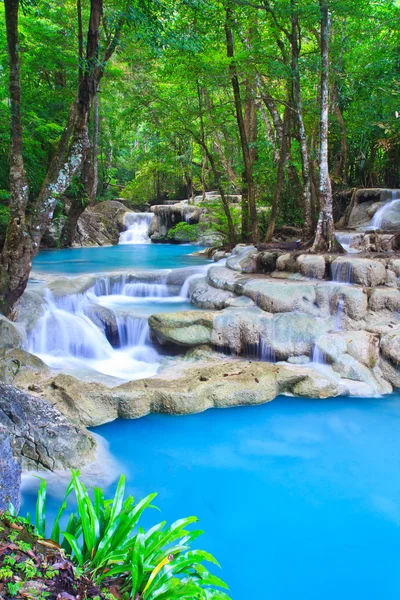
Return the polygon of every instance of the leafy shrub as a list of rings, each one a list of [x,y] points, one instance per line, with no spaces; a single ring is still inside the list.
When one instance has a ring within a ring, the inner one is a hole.
[[[197,224],[191,224],[184,222],[179,222],[173,227],[169,230],[168,235],[168,239],[173,240],[185,242],[196,241],[201,233],[201,226]]]
[[[108,585],[116,581],[123,597],[130,597],[136,600],[165,600],[180,599],[229,600],[227,594],[217,588],[228,588],[223,581],[209,572],[203,563],[210,562],[219,566],[213,555],[201,550],[190,550],[191,545],[203,532],[199,530],[188,531],[187,527],[198,521],[195,517],[183,518],[166,527],[165,520],[145,532],[138,524],[141,516],[147,508],[154,508],[151,504],[157,494],[150,494],[135,504],[133,496],[125,497],[125,477],[121,476],[113,500],[106,500],[101,489],[94,487],[93,492],[93,501],[79,477],[79,472],[72,472],[72,478],[52,528],[51,539],[62,546],[67,553],[72,554],[74,562],[97,584],[102,583]],[[41,480],[36,507],[36,526],[40,535],[44,536],[46,527],[46,481]],[[67,499],[73,491],[77,502],[76,512],[71,513],[64,531],[60,530],[60,521],[67,508]]]

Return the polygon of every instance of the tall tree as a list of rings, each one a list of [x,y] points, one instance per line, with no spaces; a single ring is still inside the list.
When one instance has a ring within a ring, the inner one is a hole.
[[[230,72],[234,99],[236,117],[240,136],[240,140],[244,166],[244,170],[247,188],[248,201],[251,233],[251,240],[254,244],[258,244],[259,240],[259,233],[256,203],[256,193],[252,165],[252,160],[249,143],[246,134],[246,129],[243,114],[239,79],[236,66],[234,59],[234,44],[233,21],[234,15],[231,3],[227,3],[225,10],[225,28],[227,56],[230,60],[229,68]]]
[[[6,315],[10,314],[14,305],[26,288],[33,260],[39,249],[41,239],[50,222],[60,195],[66,190],[72,179],[84,161],[90,145],[88,131],[88,119],[91,104],[104,69],[104,64],[99,64],[99,42],[100,26],[103,7],[102,0],[91,0],[89,23],[87,35],[85,71],[77,93],[76,99],[70,107],[68,121],[62,135],[57,149],[53,156],[40,191],[35,199],[29,201],[29,189],[25,173],[22,152],[22,131],[20,106],[21,98],[21,89],[18,44],[18,18],[19,0],[6,0],[5,5],[7,41],[10,70],[10,106],[11,110],[10,129],[11,138],[10,149],[10,217],[0,261],[0,311]]]
[[[321,32],[320,36],[321,54],[321,75],[320,98],[320,150],[319,167],[320,179],[319,183],[320,199],[320,212],[314,242],[311,250],[315,252],[322,251],[332,251],[338,246],[335,236],[333,214],[333,203],[331,182],[329,173],[328,154],[329,99],[329,52],[330,18],[328,0],[319,0],[320,11],[321,15]]]

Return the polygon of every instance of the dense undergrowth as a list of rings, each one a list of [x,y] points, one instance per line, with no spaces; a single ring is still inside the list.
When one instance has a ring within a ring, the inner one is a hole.
[[[187,529],[198,520],[194,517],[183,518],[168,526],[164,520],[146,531],[138,524],[145,510],[155,508],[152,503],[156,495],[152,494],[137,502],[130,496],[125,497],[125,478],[121,476],[113,499],[105,499],[101,488],[93,488],[91,495],[80,479],[78,472],[72,472],[72,478],[51,529],[50,539],[46,539],[46,481],[41,481],[36,507],[36,525],[32,525],[29,518],[17,517],[12,510],[0,515],[0,598],[26,598],[76,600],[85,598],[108,599],[162,600],[179,599],[229,600],[229,596],[221,589],[227,589],[227,585],[208,570],[204,563],[220,566],[211,554],[191,547],[203,531]],[[69,506],[74,500],[74,509]]]

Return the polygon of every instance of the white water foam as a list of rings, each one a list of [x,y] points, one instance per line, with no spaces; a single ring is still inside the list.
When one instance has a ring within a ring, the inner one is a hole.
[[[395,207],[400,206],[400,190],[392,190],[392,200],[380,208],[378,210],[373,217],[370,224],[367,228],[373,230],[382,229],[384,225],[386,218],[387,214]]]
[[[153,217],[153,213],[137,213],[129,212],[125,214],[124,223],[126,230],[120,234],[119,244],[144,244],[151,243],[149,235],[149,230]]]
[[[119,344],[118,348],[113,347],[106,336],[106,328],[95,323],[86,313],[92,306],[92,295],[70,296],[56,299],[50,291],[45,290],[46,310],[29,338],[29,350],[40,357],[49,366],[56,369],[80,367],[92,369],[100,373],[123,380],[131,380],[151,376],[157,372],[160,363],[158,354],[149,344],[149,330],[147,319],[135,317],[130,315],[116,316]]]

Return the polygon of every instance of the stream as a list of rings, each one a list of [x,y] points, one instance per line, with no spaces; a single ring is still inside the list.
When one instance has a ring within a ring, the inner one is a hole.
[[[201,414],[186,416],[151,415],[135,421],[116,421],[95,429],[104,440],[113,459],[111,479],[105,484],[107,494],[112,494],[116,479],[122,471],[128,478],[128,491],[138,498],[156,490],[161,514],[147,514],[144,526],[193,514],[200,518],[200,526],[206,533],[200,540],[201,547],[215,554],[222,566],[221,576],[228,582],[233,600],[293,600],[354,600],[394,600],[400,598],[400,475],[400,394],[381,398],[339,398],[327,400],[282,397],[262,406],[207,411]],[[104,279],[82,295],[56,299],[48,292],[46,313],[30,338],[30,350],[44,359],[52,368],[80,369],[124,380],[155,375],[161,360],[148,335],[147,317],[152,313],[192,308],[183,289],[173,289],[162,281],[133,283],[121,277],[116,284]],[[199,247],[149,244],[143,218],[131,224],[119,247],[42,251],[34,262],[34,273],[44,272],[71,275],[127,270],[142,271],[196,266],[205,269],[208,261],[190,254]],[[110,309],[116,317],[118,336],[115,340],[87,316],[87,303]],[[24,490],[22,513],[33,510],[36,481]],[[51,498],[49,510],[53,512],[59,499]]]

